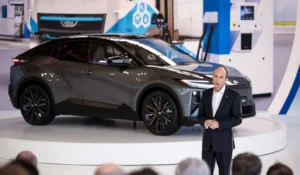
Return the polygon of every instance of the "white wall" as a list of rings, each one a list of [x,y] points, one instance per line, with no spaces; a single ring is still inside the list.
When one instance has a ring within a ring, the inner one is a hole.
[[[274,21],[296,21],[297,17],[297,6],[300,6],[298,5],[297,4],[297,0],[274,0]]]
[[[175,13],[177,12],[177,14],[173,15],[178,19],[175,19],[175,28],[179,30],[179,35],[197,36],[201,36],[202,34],[202,26],[203,6],[203,0],[176,0],[175,3],[177,3]]]
[[[174,3],[176,3],[175,6],[175,19],[174,23],[175,29],[179,29],[179,35],[200,36],[202,33],[202,22],[203,4],[203,0],[175,0]],[[284,21],[282,22],[289,21],[296,21],[297,5],[297,0],[274,0],[274,5],[270,8],[274,7],[274,21]]]
[[[291,90],[297,74],[298,69],[300,65],[300,51],[299,53],[300,47],[300,9],[297,13],[297,24],[296,29],[293,46],[291,55],[289,59],[289,63],[282,81],[280,86],[273,101],[268,110],[270,113],[275,114],[279,114],[280,111],[284,105]],[[295,106],[299,103],[300,100],[298,95],[298,97],[296,96],[291,106],[294,106],[293,109],[293,114],[297,114],[297,118],[299,115],[299,106]],[[297,6],[299,6],[300,4],[300,0],[298,0],[298,2]]]
[[[0,0],[0,6],[4,5],[8,5],[9,4],[9,0]],[[1,13],[1,18],[2,16],[2,8],[0,9]]]

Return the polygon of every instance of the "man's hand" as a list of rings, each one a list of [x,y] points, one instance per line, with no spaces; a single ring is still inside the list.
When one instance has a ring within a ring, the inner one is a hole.
[[[210,126],[214,121],[215,120],[206,120],[204,124],[204,125],[207,130]]]
[[[219,128],[219,122],[215,120],[213,120],[213,122],[209,125],[209,129],[210,128],[214,130],[218,128]]]

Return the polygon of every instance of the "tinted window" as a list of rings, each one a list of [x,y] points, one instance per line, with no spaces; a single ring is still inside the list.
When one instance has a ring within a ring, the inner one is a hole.
[[[109,45],[102,43],[98,43],[92,42],[94,43],[91,43],[89,54],[89,61],[93,63],[100,64],[107,64],[108,61],[112,59],[120,56],[124,56],[125,54],[119,49],[111,45]]]
[[[197,61],[189,55],[180,49],[175,46],[165,42],[159,39],[148,38],[146,39],[137,39],[136,41],[140,43],[150,47],[154,49],[174,62],[179,65],[185,64],[196,63],[197,63]]]
[[[53,42],[48,42],[43,44],[42,44],[35,47],[29,50],[24,53],[21,54],[17,57],[19,57],[26,58],[24,57],[30,58],[36,56],[55,56],[55,52],[54,51],[56,44]]]
[[[79,62],[86,62],[88,57],[88,51],[89,43],[86,41],[68,41],[59,44],[56,50],[57,50],[57,55],[58,59],[66,61]]]
[[[137,56],[147,65],[180,65],[193,63],[197,63],[197,61],[189,55],[180,49],[175,46],[169,44],[159,39],[149,38],[145,39],[137,39],[133,41],[131,40],[119,42],[123,45],[128,48],[131,52]]]
[[[144,64],[149,65],[170,65],[162,59],[156,54],[143,47],[126,42],[120,42],[120,44],[126,48],[131,54],[139,58]]]

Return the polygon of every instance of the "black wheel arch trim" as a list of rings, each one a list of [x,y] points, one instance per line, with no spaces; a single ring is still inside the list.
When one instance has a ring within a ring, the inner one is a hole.
[[[159,83],[155,83],[150,85],[149,85],[144,88],[139,94],[137,99],[135,108],[138,116],[139,121],[140,120],[142,120],[142,116],[140,116],[141,109],[138,107],[142,104],[141,102],[142,98],[143,98],[147,97],[144,95],[149,92],[149,90],[158,88],[161,89],[162,89],[171,95],[172,98],[174,99],[179,112],[180,121],[181,123],[181,119],[183,116],[183,111],[182,106],[179,99],[178,98],[175,92],[168,86],[164,84]]]
[[[35,84],[40,85],[45,88],[45,89],[49,96],[51,104],[52,104],[52,111],[55,115],[55,103],[53,95],[51,90],[47,83],[42,79],[37,77],[27,77],[22,79],[16,84],[18,84],[17,88],[15,92],[16,92],[16,105],[19,107],[20,94],[24,88],[24,86],[34,85]]]

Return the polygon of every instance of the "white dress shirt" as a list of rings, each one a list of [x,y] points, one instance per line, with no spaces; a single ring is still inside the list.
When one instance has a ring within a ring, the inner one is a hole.
[[[225,88],[225,84],[222,89],[218,92],[214,91],[216,90],[213,91],[212,104],[213,113],[213,117],[215,117],[216,111],[217,111],[219,106],[224,93],[226,86]]]

